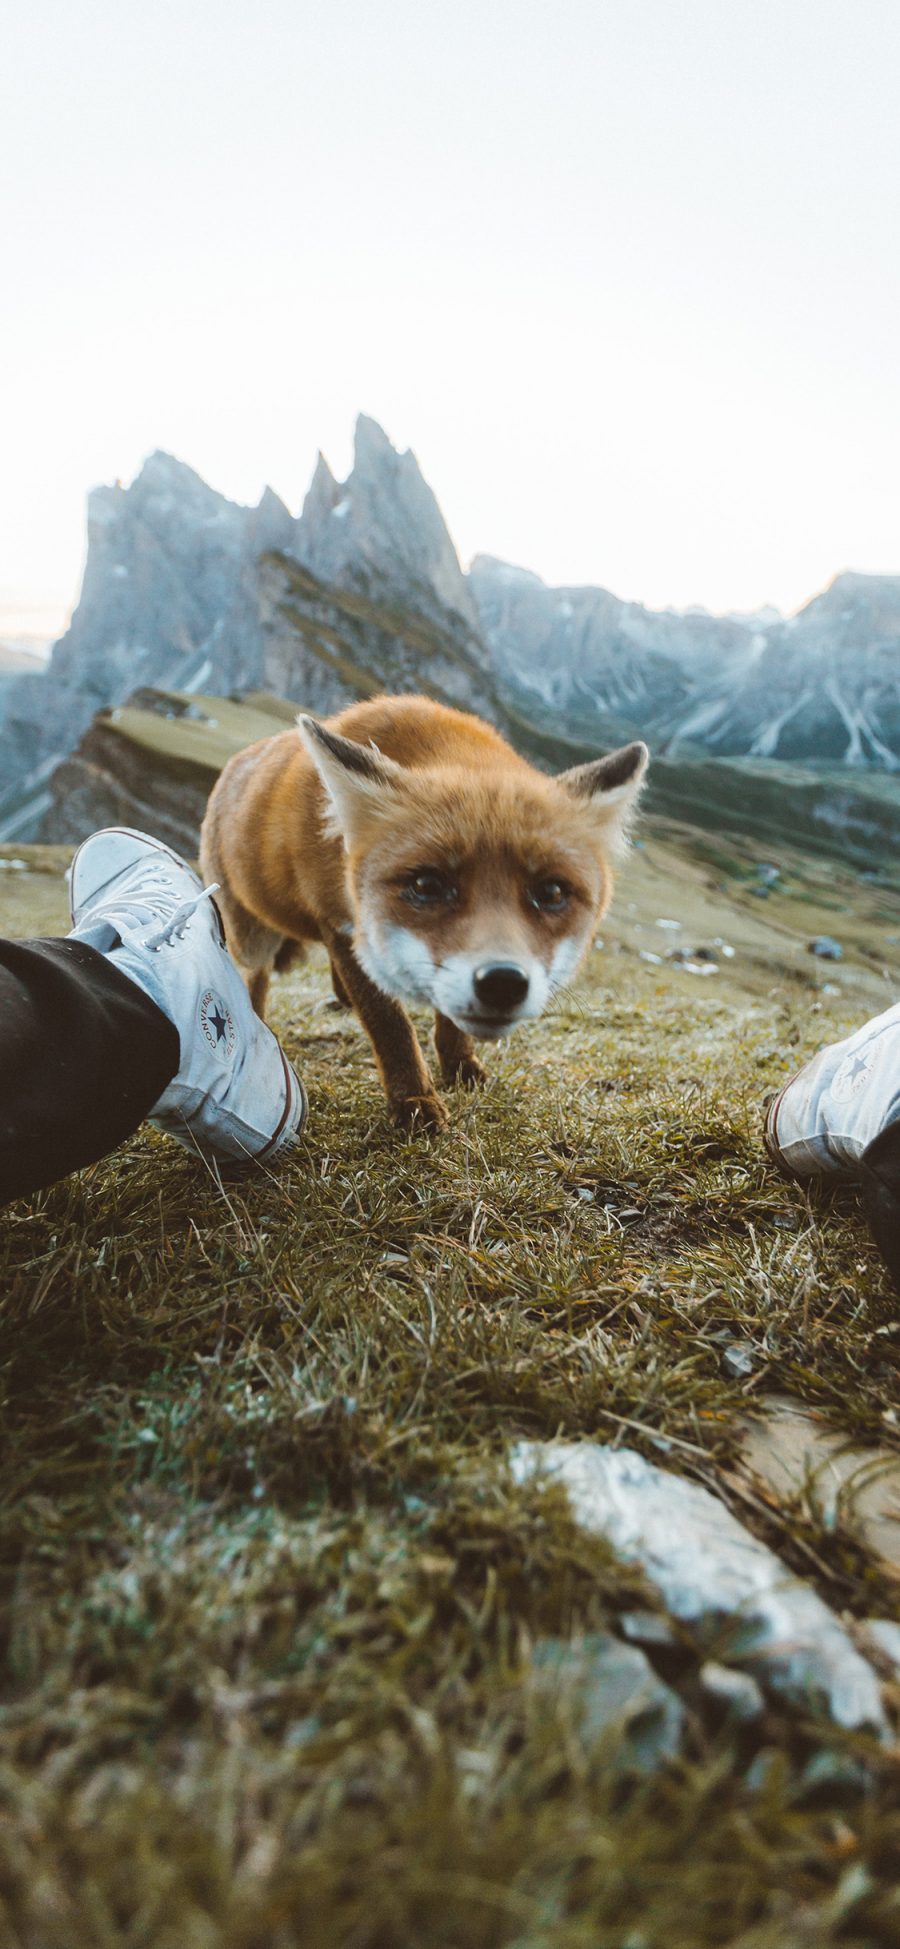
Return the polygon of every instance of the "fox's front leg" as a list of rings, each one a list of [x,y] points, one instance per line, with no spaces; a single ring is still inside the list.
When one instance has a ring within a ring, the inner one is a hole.
[[[472,1038],[447,1017],[438,1012],[435,1017],[434,1034],[435,1047],[445,1084],[449,1085],[458,1082],[467,1088],[482,1084],[486,1078],[486,1070],[476,1055]]]
[[[339,1009],[349,1009],[352,1005],[337,968],[332,960],[331,965],[331,975],[333,991],[333,997],[332,1006]]]
[[[447,1115],[434,1087],[412,1024],[400,1005],[376,987],[363,970],[346,939],[334,933],[325,942],[342,987],[369,1035],[393,1116],[402,1127],[443,1128],[447,1122]]]

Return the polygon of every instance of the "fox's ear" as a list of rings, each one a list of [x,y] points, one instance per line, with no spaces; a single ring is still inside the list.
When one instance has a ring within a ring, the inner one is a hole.
[[[649,750],[643,742],[635,741],[598,759],[558,774],[557,783],[575,799],[590,802],[596,809],[613,841],[623,837],[637,802],[649,761]]]
[[[373,744],[364,745],[340,736],[309,716],[301,715],[297,721],[297,728],[323,782],[329,802],[327,829],[331,835],[342,837],[348,847],[367,820],[394,803],[403,775],[402,767],[380,753]]]

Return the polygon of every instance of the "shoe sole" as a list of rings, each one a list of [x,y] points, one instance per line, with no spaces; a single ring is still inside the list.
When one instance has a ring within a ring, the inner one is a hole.
[[[164,855],[183,872],[187,872],[202,891],[202,883],[192,867],[170,847],[152,836],[132,828],[114,826],[100,829],[104,836],[109,835],[140,841],[142,846]],[[77,925],[75,888],[78,863],[82,855],[98,835],[93,834],[79,845],[73,857],[68,875],[70,917],[73,925]],[[106,879],[93,885],[79,903],[82,909],[88,903],[95,901],[125,868],[121,867]]]
[[[282,1112],[275,1130],[257,1149],[251,1146],[263,1133],[251,1131],[245,1123],[241,1124],[241,1137],[236,1136],[234,1119],[225,1125],[225,1132],[206,1129],[199,1133],[191,1115],[173,1106],[162,1114],[152,1113],[149,1120],[192,1154],[214,1161],[221,1169],[241,1171],[272,1163],[290,1150],[305,1128],[308,1111],[308,1098],[299,1077],[278,1045],[284,1080],[284,1099]]]
[[[296,1072],[288,1061],[279,1042],[278,1046],[285,1074],[285,1106],[276,1131],[259,1152],[254,1153],[253,1162],[260,1163],[271,1157],[288,1142],[300,1136],[306,1122],[308,1111],[308,1101],[305,1090]],[[299,1116],[295,1125],[290,1122],[293,1112],[299,1102]]]
[[[803,1071],[799,1069],[766,1104],[764,1111],[763,1144],[769,1159],[785,1180],[791,1182],[799,1181],[796,1174],[789,1167],[781,1151],[778,1139],[778,1114],[785,1092]]]

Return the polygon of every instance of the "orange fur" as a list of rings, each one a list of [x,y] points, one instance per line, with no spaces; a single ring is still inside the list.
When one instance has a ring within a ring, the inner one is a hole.
[[[397,1120],[439,1124],[446,1120],[400,996],[419,996],[407,964],[424,967],[426,985],[461,991],[470,965],[495,956],[531,971],[533,989],[550,991],[554,969],[581,957],[609,900],[612,884],[612,857],[625,803],[635,796],[646,755],[640,746],[554,780],[534,769],[489,724],[421,697],[396,697],[359,702],[321,726],[283,732],[240,753],[226,766],[210,798],[201,836],[203,876],[216,882],[229,946],[246,975],[257,1011],[264,1013],[270,974],[305,942],[323,941],[330,955],[337,998],[354,1005],[369,1033]],[[478,1081],[482,1074],[467,1028],[436,1005],[436,1046],[445,1080]],[[411,903],[410,878],[420,869],[439,869],[452,884],[453,898],[425,913]],[[568,896],[564,913],[537,911],[533,889],[563,882]],[[475,1029],[491,1039],[509,1024]]]

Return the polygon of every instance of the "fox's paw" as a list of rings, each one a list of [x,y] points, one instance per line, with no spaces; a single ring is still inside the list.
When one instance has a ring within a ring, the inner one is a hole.
[[[464,1088],[471,1089],[483,1086],[487,1078],[487,1070],[477,1057],[470,1056],[461,1059],[450,1076],[446,1080]]]
[[[440,1131],[446,1128],[449,1120],[445,1109],[437,1094],[432,1091],[404,1098],[391,1099],[391,1110],[395,1121],[401,1128],[414,1134]]]

